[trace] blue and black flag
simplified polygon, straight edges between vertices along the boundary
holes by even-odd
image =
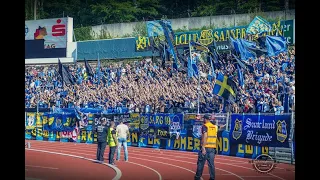
[[[234,59],[236,64],[240,65],[240,67],[244,69],[250,71],[248,72],[254,73],[254,67],[251,65],[246,63],[241,60],[238,59],[236,55],[232,54],[232,55]]]
[[[227,76],[225,76],[221,73],[219,73],[216,80],[213,90],[213,94],[214,94],[218,95],[222,97],[226,100],[228,100],[231,102],[235,102],[236,98],[237,90],[237,86],[235,82]]]
[[[91,67],[86,59],[84,59],[85,63],[86,72],[89,76],[93,77],[94,75],[94,74]]]
[[[59,73],[62,79],[62,83],[63,82],[67,84],[73,84],[71,85],[75,84],[74,78],[73,77],[65,66],[63,65],[62,64],[60,60],[61,59],[58,59],[59,71]]]
[[[166,40],[168,44],[168,48],[173,57],[174,62],[173,63],[173,67],[174,69],[178,69],[180,66],[180,60],[178,58],[179,53],[178,53],[176,45],[174,43],[174,33],[171,27],[171,23],[168,21],[162,20],[158,23],[162,26],[164,35]]]

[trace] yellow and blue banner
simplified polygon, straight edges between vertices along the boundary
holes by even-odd
[[[43,128],[43,129],[47,131],[51,131],[55,132],[60,131],[72,132],[74,129],[76,125],[76,118],[75,114],[70,114],[50,113],[46,113],[42,116],[43,120],[42,122]]]

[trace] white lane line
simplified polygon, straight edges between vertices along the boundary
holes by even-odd
[[[158,175],[159,179],[160,180],[162,180],[162,177],[160,173],[154,169],[144,165],[132,162],[126,162],[129,163],[144,167],[145,168],[149,169],[153,171]]]
[[[56,170],[60,168],[51,167],[39,166],[30,165],[26,165],[24,166],[30,167],[39,168],[48,169],[52,169]]]

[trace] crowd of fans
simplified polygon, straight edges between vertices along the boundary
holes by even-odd
[[[170,62],[164,66],[159,63],[148,60],[141,60],[143,61],[124,64],[120,62],[107,66],[101,67],[100,81],[98,81],[98,72],[96,66],[96,62],[91,64],[94,73],[93,77],[89,76],[86,70],[84,63],[79,63],[67,66],[77,82],[73,85],[62,85],[61,78],[59,74],[57,65],[37,66],[26,66],[25,77],[25,108],[31,108],[37,107],[37,102],[39,108],[72,108],[74,107],[103,108],[105,113],[114,113],[137,112],[151,113],[158,112],[170,113],[177,112],[197,112],[197,101],[198,95],[197,91],[198,79],[194,77],[188,79],[186,68],[181,68],[179,71],[172,69]],[[244,86],[239,86],[237,69],[230,55],[226,54],[220,56],[222,67],[214,69],[216,74],[221,72],[227,75],[235,81],[238,86],[238,92],[235,102],[230,102],[212,93],[215,79],[211,78],[210,63],[201,60],[199,68],[201,72],[200,87],[200,113],[220,113],[224,112],[243,113],[273,113],[280,114],[286,112],[294,111],[295,84],[295,54],[294,47],[286,53],[282,53],[274,57],[261,56],[256,59],[249,59],[248,63],[254,67],[254,73],[243,69],[244,79]]]

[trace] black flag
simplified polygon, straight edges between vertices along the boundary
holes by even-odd
[[[86,71],[87,75],[88,75],[92,77],[94,76],[94,74],[91,67],[86,59],[85,60],[84,58]]]
[[[72,77],[67,68],[63,65],[62,64],[60,60],[61,59],[58,59],[59,71],[60,76],[62,77],[62,81],[66,83],[67,84],[71,84],[73,85],[75,83]]]

